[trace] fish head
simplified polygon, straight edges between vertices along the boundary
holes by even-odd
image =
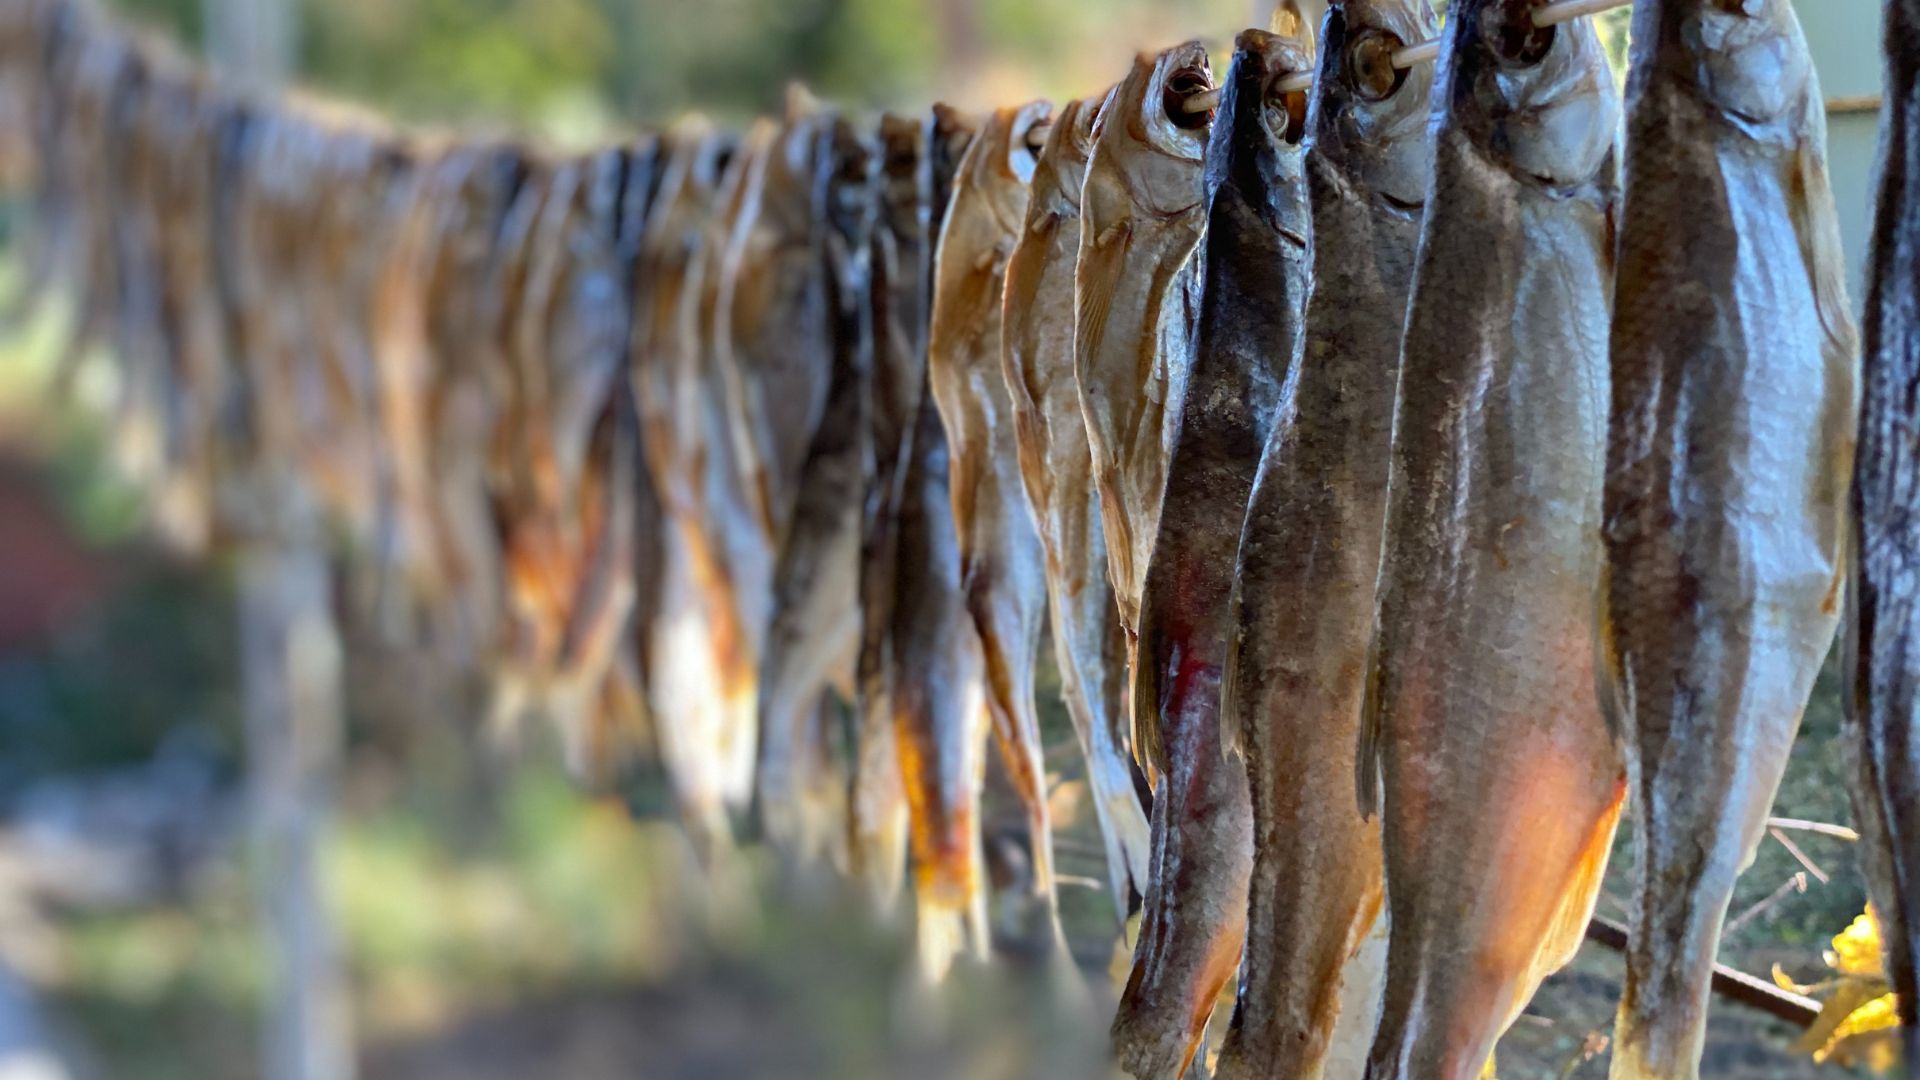
[[[1340,0],[1331,6],[1323,27],[1320,67],[1307,126],[1310,152],[1337,165],[1362,190],[1400,212],[1418,214],[1423,203],[1429,168],[1427,113],[1434,73],[1430,63],[1397,69],[1392,58],[1404,47],[1433,38],[1439,30],[1429,0]]]
[[[915,118],[890,113],[882,116],[878,126],[881,214],[888,231],[898,237],[923,236],[922,203],[920,195],[921,171],[926,157],[928,129],[926,124]]]
[[[1315,42],[1311,26],[1291,1],[1276,11],[1274,32],[1251,29],[1240,32],[1207,149],[1205,189],[1216,196],[1228,184],[1277,231],[1304,248],[1309,227],[1305,186],[1301,183],[1308,108],[1308,91],[1283,85],[1294,76],[1311,75],[1315,67]]]
[[[1682,85],[1694,85],[1709,104],[1751,125],[1795,125],[1806,100],[1812,65],[1790,0],[1695,0],[1690,2],[1650,5],[1635,18],[1634,35],[1652,41],[1655,35],[1682,48],[1658,50],[1669,62],[1692,65],[1693,70],[1680,73]]]
[[[1037,165],[1038,149],[1031,144],[1031,134],[1051,118],[1052,104],[1042,99],[1020,107],[999,109],[988,121],[968,158],[968,183],[989,195],[984,206],[992,212],[994,228],[999,235],[1017,236],[1024,224],[1029,188]]]
[[[1205,48],[1195,40],[1158,53],[1138,55],[1126,79],[1117,88],[1103,111],[1095,152],[1109,156],[1140,210],[1151,215],[1172,217],[1193,209],[1202,200],[1197,165],[1203,161],[1214,112],[1189,112],[1189,103],[1215,88]]]
[[[1032,198],[1044,201],[1048,209],[1071,215],[1077,212],[1098,113],[1103,99],[1099,97],[1072,101],[1062,108],[1051,124],[1044,147],[1040,150],[1032,183]]]
[[[939,231],[951,194],[952,187],[962,159],[978,131],[978,122],[963,112],[943,103],[937,103],[932,108],[927,131],[927,153],[921,176],[922,201],[929,213],[928,225],[931,235]]]
[[[877,213],[876,190],[879,179],[882,156],[877,133],[847,117],[835,117],[828,126],[826,152],[823,156],[828,223],[835,233],[845,238],[852,250],[863,251],[869,244]]]
[[[1605,53],[1589,18],[1580,18],[1555,26],[1535,27],[1532,16],[1547,0],[1460,0],[1452,6],[1448,40],[1442,51],[1441,92],[1435,103],[1486,157],[1519,179],[1554,189],[1576,188],[1594,181],[1612,162],[1620,116],[1619,97]]]

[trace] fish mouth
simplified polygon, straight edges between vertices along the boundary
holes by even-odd
[[[1283,240],[1288,242],[1301,251],[1306,251],[1309,245],[1307,238],[1293,231],[1283,227],[1277,227],[1275,231]]]
[[[1189,112],[1187,108],[1188,101],[1214,90],[1211,74],[1203,58],[1185,63],[1171,71],[1163,84],[1162,107],[1169,123],[1178,128],[1190,131],[1204,130],[1212,123],[1217,109],[1212,108],[1199,112]]]

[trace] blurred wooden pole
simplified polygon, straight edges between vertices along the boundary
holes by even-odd
[[[341,648],[334,619],[331,568],[306,511],[290,499],[266,498],[282,504],[267,511],[261,532],[241,552],[238,580],[253,870],[272,972],[261,1056],[265,1080],[351,1080],[356,1071],[350,999],[321,879],[321,856],[342,748]]]
[[[341,650],[333,603],[333,576],[318,509],[286,463],[263,459],[236,484],[235,501],[249,533],[239,552],[238,595],[253,872],[270,973],[261,1056],[263,1080],[353,1080],[357,1071],[350,998],[336,934],[325,901],[320,863],[343,749]],[[285,82],[294,72],[298,10],[295,0],[203,0],[209,60],[248,89],[265,92]]]

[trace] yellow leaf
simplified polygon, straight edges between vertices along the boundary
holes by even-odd
[[[1824,1062],[1830,1059],[1843,1066],[1864,1064],[1877,1073],[1891,1071],[1898,1061],[1898,1046],[1897,1035],[1900,1023],[1895,995],[1889,993],[1876,998],[1855,1010],[1836,1028],[1827,1045],[1814,1055],[1816,1061]]]
[[[1824,1002],[1819,1016],[1795,1046],[1799,1052],[1813,1055],[1818,1060],[1827,1051],[1854,1013],[1887,993],[1887,986],[1884,981],[1866,978],[1851,978],[1842,981],[1832,996]]]
[[[1832,939],[1833,949],[1826,955],[1827,962],[1836,969],[1846,974],[1883,977],[1885,973],[1878,922],[1870,904],[1866,911],[1854,920],[1847,929]]]

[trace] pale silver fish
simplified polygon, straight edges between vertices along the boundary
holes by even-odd
[[[1105,546],[1084,421],[1074,374],[1074,280],[1080,245],[1080,198],[1096,119],[1104,99],[1071,102],[1057,115],[1035,165],[1025,228],[1008,261],[1003,312],[1003,360],[1014,419],[1022,482],[1043,543],[1054,652],[1065,702],[1087,762],[1089,790],[1106,848],[1106,863],[1116,914],[1124,920],[1132,893],[1147,891],[1150,831],[1134,784],[1124,704],[1126,643],[1107,576]]]

